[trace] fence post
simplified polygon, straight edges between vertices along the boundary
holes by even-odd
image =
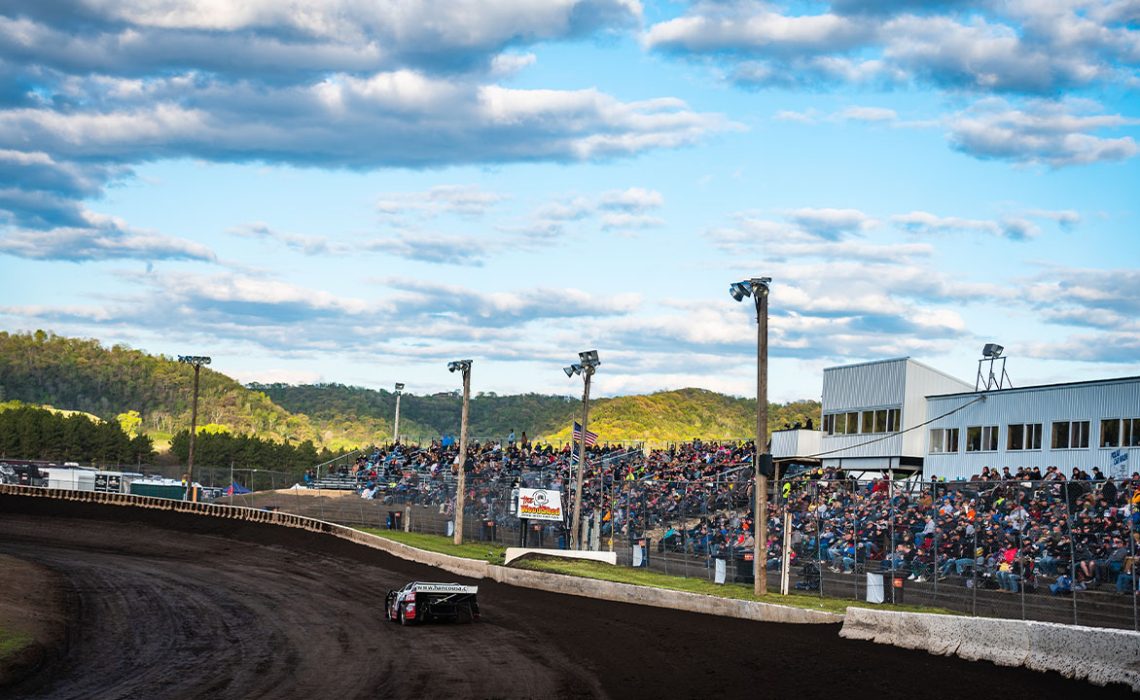
[[[1070,582],[1073,616],[1073,625],[1078,624],[1078,615],[1076,567],[1075,542],[1073,531],[1069,501],[1069,481],[1064,481],[1060,490],[1064,504],[1066,525],[1069,533],[1070,557]]]

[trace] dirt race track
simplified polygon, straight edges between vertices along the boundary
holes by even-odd
[[[383,592],[411,580],[456,580],[452,575],[333,538],[297,530],[157,511],[0,495],[0,553],[46,567],[41,600],[61,600],[67,624],[36,671],[15,686],[0,689],[1,697],[58,698],[400,698],[467,697],[755,698],[948,697],[1053,698],[1126,696],[1124,688],[1097,688],[1050,675],[840,639],[836,625],[797,626],[757,623],[571,597],[479,581],[483,621],[473,625],[435,625],[405,628],[383,620]]]

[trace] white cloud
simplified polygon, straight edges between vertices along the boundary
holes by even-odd
[[[1003,100],[990,99],[981,101],[947,119],[950,143],[954,148],[977,158],[1009,160],[1020,163],[1049,165],[1055,168],[1106,161],[1124,160],[1135,156],[1140,150],[1132,136],[1111,137],[1096,135],[1105,130],[1134,125],[1140,122],[1115,114],[1097,113],[1100,107],[1088,103],[1073,101],[1032,101],[1020,109]]]
[[[834,0],[816,14],[800,12],[781,14],[768,2],[694,3],[684,16],[655,23],[644,32],[643,41],[650,49],[724,65],[730,79],[744,86],[801,87],[830,83],[901,85],[915,83],[946,89],[1050,95],[1064,89],[1136,79],[1140,56],[1134,12],[1121,10],[1119,3],[1083,2],[1033,2],[1029,0],[995,3],[906,1],[869,3],[858,0]]]
[[[841,119],[848,120],[877,123],[892,122],[897,121],[899,115],[893,110],[879,107],[861,106],[851,106],[840,111],[836,116]]]

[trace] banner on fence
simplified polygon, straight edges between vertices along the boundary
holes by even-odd
[[[1117,478],[1127,478],[1129,465],[1128,461],[1129,455],[1129,451],[1124,449],[1118,449],[1110,453],[1112,463],[1110,469],[1110,476]]]
[[[542,489],[520,488],[519,492],[517,518],[557,521],[563,521],[562,496],[560,491]]]

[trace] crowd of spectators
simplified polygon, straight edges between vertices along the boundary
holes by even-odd
[[[1140,473],[1119,481],[1105,477],[1097,467],[1065,474],[1056,467],[985,468],[968,481],[922,482],[911,479],[851,479],[837,469],[812,468],[777,482],[770,497],[766,566],[771,569],[782,567],[785,514],[790,525],[788,560],[793,567],[811,563],[838,572],[897,571],[916,581],[951,578],[965,586],[984,586],[1012,592],[1042,590],[1062,594],[1100,586],[1135,593],[1140,571]],[[691,442],[653,450],[606,444],[589,447],[582,502],[583,520],[601,522],[601,536],[633,539],[650,536],[661,551],[698,557],[744,557],[753,550],[751,443]],[[473,517],[511,522],[511,490],[516,487],[549,488],[572,494],[575,447],[530,442],[524,439],[472,443],[466,459],[466,512]],[[361,497],[438,506],[443,513],[454,510],[457,445],[446,439],[422,446],[395,445],[374,449],[343,469],[358,482]]]

